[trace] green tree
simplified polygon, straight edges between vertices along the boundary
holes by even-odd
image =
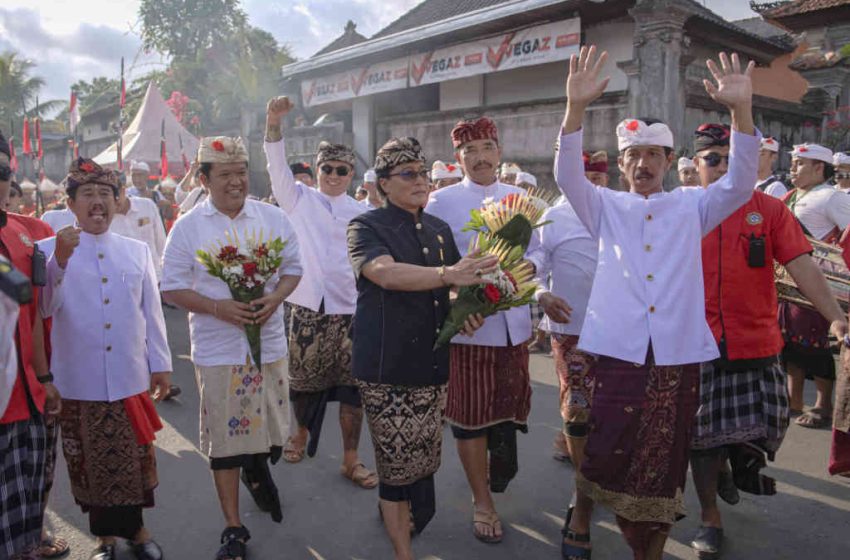
[[[245,25],[246,16],[239,6],[239,0],[142,0],[139,10],[139,14],[142,25],[142,39],[145,47],[176,58],[185,57],[193,58],[200,49],[209,48],[233,35],[238,29]]]
[[[31,75],[36,65],[32,61],[24,59],[16,51],[6,51],[0,54],[0,127],[6,127],[9,123],[22,121],[25,102],[29,116],[35,116],[34,111],[37,98],[46,81],[42,77]],[[40,115],[54,111],[62,106],[62,101],[40,101],[39,106]]]

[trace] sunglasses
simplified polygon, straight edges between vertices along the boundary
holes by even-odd
[[[840,173],[835,173],[835,178],[839,180],[846,180],[850,179],[850,172],[838,172]]]
[[[324,174],[329,175],[333,174],[335,172],[337,176],[341,177],[345,177],[349,175],[352,171],[348,167],[343,165],[339,166],[325,165],[321,165],[320,169]]]
[[[6,165],[0,165],[0,181],[7,181],[11,178],[12,170],[10,166]]]
[[[724,156],[713,152],[707,153],[709,154],[698,156],[710,167],[716,167],[722,162],[720,161],[724,161],[728,164],[729,160],[729,156]]]
[[[425,179],[426,181],[430,181],[430,172],[427,170],[422,170],[418,172],[411,170],[405,170],[398,173],[393,173],[388,175],[388,177],[398,176],[402,179],[407,182],[415,182],[419,178]]]

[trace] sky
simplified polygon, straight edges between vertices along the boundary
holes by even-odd
[[[139,0],[86,0],[82,2],[69,2],[65,0],[3,0],[0,4],[0,52],[14,49],[37,64],[34,73],[44,78],[47,82],[42,94],[42,99],[68,99],[71,84],[80,79],[89,80],[97,76],[119,77],[120,57],[125,56],[128,80],[165,66],[165,60],[155,53],[145,53],[141,47],[137,14]],[[369,37],[417,4],[421,0],[394,0],[390,3],[371,0],[241,0],[251,24],[271,32],[281,44],[288,45],[297,58],[307,58],[341,34],[347,21],[353,19],[359,32]],[[697,0],[728,19],[739,19],[754,16],[745,0]]]

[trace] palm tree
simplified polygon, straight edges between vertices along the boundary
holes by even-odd
[[[45,84],[45,80],[39,76],[30,75],[37,64],[29,60],[23,59],[16,51],[6,51],[0,54],[0,125],[21,121],[25,103],[29,116],[36,116],[33,112],[37,96]],[[55,111],[63,106],[63,101],[52,100],[54,101],[40,101],[39,106],[39,116]]]

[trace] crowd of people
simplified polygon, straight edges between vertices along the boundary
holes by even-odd
[[[151,190],[148,164],[133,161],[128,178],[83,157],[74,161],[64,181],[65,205],[33,217],[33,199],[12,179],[7,142],[0,137],[0,254],[28,279],[33,298],[14,306],[4,299],[0,361],[0,559],[27,560],[65,555],[69,544],[42,530],[60,437],[73,495],[98,543],[91,560],[116,559],[116,539],[126,539],[139,560],[158,560],[165,556],[143,521],[158,482],[154,440],[162,425],[154,403],[177,394],[162,305],[187,310],[200,409],[199,449],[207,456],[224,523],[216,560],[246,560],[250,535],[238,503],[242,485],[260,509],[280,523],[283,509],[270,465],[307,461],[316,454],[329,402],[337,402],[341,433],[340,474],[358,488],[378,491],[378,507],[397,560],[412,560],[411,536],[424,530],[436,512],[435,473],[440,469],[444,423],[449,425],[472,497],[471,537],[496,545],[505,532],[493,495],[505,492],[518,472],[517,432],[527,432],[531,401],[529,349],[552,347],[563,429],[554,443],[556,458],[573,463],[576,475],[562,532],[561,555],[568,560],[592,558],[591,518],[594,506],[611,510],[636,560],[660,560],[671,526],[685,515],[683,497],[689,466],[701,508],[700,527],[691,544],[700,559],[720,558],[724,536],[718,497],[734,505],[740,494],[775,495],[776,481],[760,472],[777,453],[792,418],[804,428],[833,428],[830,473],[850,477],[850,382],[847,369],[836,368],[830,336],[850,347],[847,318],[812,254],[811,240],[845,242],[850,220],[850,155],[811,143],[793,146],[790,186],[774,175],[780,144],[753,124],[751,71],[734,55],[708,61],[707,94],[729,112],[730,124],[706,123],[693,132],[692,156],[679,159],[669,125],[643,116],[626,118],[616,128],[621,189],[608,187],[608,153],[584,150],[583,127],[588,109],[608,85],[600,73],[608,55],[586,46],[570,61],[563,123],[552,125],[557,142],[553,174],[561,195],[546,211],[524,258],[535,271],[537,311],[523,305],[486,317],[471,313],[450,345],[434,346],[458,288],[480,284],[500,267],[498,258],[471,248],[470,213],[493,201],[535,192],[538,178],[503,158],[498,128],[489,117],[460,121],[450,134],[456,162],[429,162],[415,137],[390,138],[379,150],[354,192],[355,154],[347,145],[321,142],[314,162],[288,163],[284,128],[293,105],[285,96],[268,102],[264,148],[272,191],[266,202],[249,195],[248,152],[240,137],[203,137],[195,162],[180,183],[165,181]],[[247,239],[274,242],[281,263],[247,301],[201,264],[198,255],[211,249],[248,257]],[[786,269],[806,301],[778,300],[774,263]],[[375,454],[367,459],[358,453],[364,418]],[[804,379],[814,378],[818,400],[804,410]],[[665,192],[663,179],[675,165],[682,185]],[[233,273],[259,278],[246,264]]]

